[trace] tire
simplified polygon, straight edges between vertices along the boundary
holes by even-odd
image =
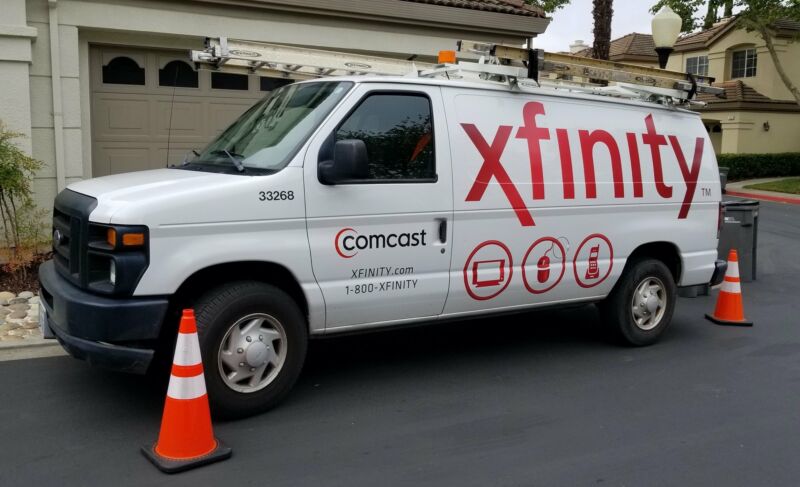
[[[671,323],[677,296],[677,288],[671,273],[664,263],[654,259],[644,258],[630,261],[626,267],[620,280],[607,298],[601,304],[600,309],[602,318],[608,329],[616,339],[628,345],[637,346],[646,346],[656,343]]]
[[[272,285],[255,281],[242,281],[228,283],[211,290],[195,302],[195,312],[208,394],[212,413],[216,418],[227,419],[241,418],[266,411],[274,407],[289,393],[300,373],[305,359],[308,337],[305,317],[296,303],[287,293]]]

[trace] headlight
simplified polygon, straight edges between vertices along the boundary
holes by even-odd
[[[90,223],[87,254],[85,260],[88,272],[87,284],[88,288],[99,293],[117,295],[131,295],[149,264],[149,230],[146,226],[136,225],[110,225]]]

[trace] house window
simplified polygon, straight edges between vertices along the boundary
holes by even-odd
[[[108,84],[145,85],[145,70],[138,65],[136,61],[128,57],[120,56],[113,59],[106,65],[102,67],[102,83]]]
[[[740,78],[756,76],[757,62],[757,54],[754,48],[742,50],[732,52],[732,67],[731,78]]]
[[[213,89],[240,90],[248,91],[248,83],[249,79],[248,75],[231,73],[213,72],[211,75],[211,84]]]
[[[179,60],[175,60],[166,64],[163,68],[159,70],[159,86],[198,88],[198,74],[188,63]]]
[[[380,93],[368,95],[335,132],[335,140],[358,139],[365,142],[369,158],[369,180],[417,180],[428,182],[436,178],[431,105],[429,98],[425,95]]]
[[[686,63],[686,72],[694,75],[707,76],[708,74],[708,56],[699,56],[687,58]]]

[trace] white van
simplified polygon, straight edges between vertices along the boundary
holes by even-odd
[[[54,259],[40,267],[43,328],[74,356],[104,366],[143,374],[159,352],[170,361],[180,309],[195,308],[209,396],[216,415],[234,417],[266,410],[286,396],[302,369],[309,337],[528,310],[536,307],[597,302],[604,320],[630,345],[649,345],[669,327],[679,288],[693,289],[721,282],[726,263],[716,260],[721,196],[717,164],[708,135],[697,113],[658,104],[546,89],[524,92],[489,83],[408,77],[349,76],[301,82],[283,87],[253,107],[193,159],[178,167],[97,178],[73,184],[56,198],[54,214]]]

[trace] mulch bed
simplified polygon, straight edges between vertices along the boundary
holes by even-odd
[[[23,267],[16,268],[13,271],[9,270],[9,266],[0,264],[0,291],[9,291],[15,293],[26,291],[38,292],[39,288],[38,275],[38,269],[41,263],[51,258],[52,253],[37,254],[32,261]]]

